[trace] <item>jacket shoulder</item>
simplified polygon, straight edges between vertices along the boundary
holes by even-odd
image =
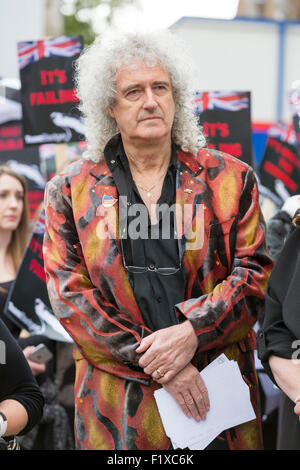
[[[65,167],[62,171],[53,177],[49,182],[52,183],[59,188],[63,186],[70,187],[74,179],[86,179],[90,177],[93,173],[98,174],[105,171],[107,167],[105,162],[94,163],[93,161],[85,159],[79,159]]]
[[[205,148],[200,148],[197,153],[196,158],[203,166],[209,166],[207,167],[215,166],[216,162],[223,161],[225,167],[229,166],[237,171],[244,172],[248,172],[246,171],[253,169],[248,164],[237,158],[233,156],[215,149]]]

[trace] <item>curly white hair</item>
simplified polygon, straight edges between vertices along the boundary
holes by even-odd
[[[87,47],[76,62],[75,76],[77,92],[80,102],[79,106],[85,120],[87,147],[84,157],[95,162],[102,160],[105,146],[112,136],[119,132],[116,122],[109,114],[107,109],[114,106],[116,93],[116,75],[118,70],[127,65],[137,63],[141,61],[150,66],[160,64],[166,69],[170,77],[175,104],[175,114],[172,129],[172,139],[182,150],[195,154],[199,148],[205,146],[205,139],[192,107],[194,71],[185,46],[180,39],[168,30],[155,32],[111,34],[97,38],[91,46]]]

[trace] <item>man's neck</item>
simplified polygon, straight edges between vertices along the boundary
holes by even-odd
[[[164,142],[145,144],[145,141],[139,145],[136,144],[132,145],[131,143],[123,141],[124,150],[128,160],[131,171],[135,173],[142,174],[142,173],[155,174],[163,168],[167,168],[171,158],[171,140],[165,140]]]

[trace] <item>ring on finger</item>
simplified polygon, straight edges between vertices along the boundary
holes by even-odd
[[[165,374],[158,368],[157,367],[156,371],[160,378],[164,377]]]

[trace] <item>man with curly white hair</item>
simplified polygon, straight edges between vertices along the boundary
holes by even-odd
[[[255,336],[252,328],[264,306],[264,291],[272,266],[264,242],[264,223],[259,207],[257,186],[251,167],[226,154],[204,148],[205,140],[192,109],[192,74],[181,41],[169,31],[155,33],[125,34],[98,39],[79,57],[76,74],[78,94],[87,132],[87,151],[82,160],[71,165],[47,184],[46,197],[47,228],[44,241],[44,255],[48,289],[53,310],[76,343],[75,358],[76,441],[78,449],[171,449],[171,443],[163,428],[153,393],[162,386],[172,395],[185,414],[196,421],[204,420],[210,408],[208,392],[199,372],[222,353],[237,361],[249,389],[257,419],[225,431],[209,445],[211,449],[261,449],[260,417],[257,402],[257,380],[253,359]]]

